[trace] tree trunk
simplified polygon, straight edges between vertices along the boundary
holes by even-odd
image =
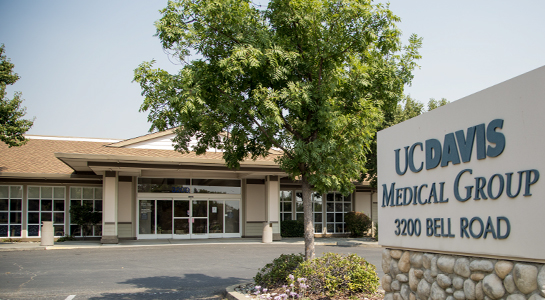
[[[305,251],[305,260],[310,260],[315,258],[314,232],[313,220],[313,213],[311,197],[312,190],[310,185],[306,177],[302,175],[302,191],[304,214],[304,229]]]

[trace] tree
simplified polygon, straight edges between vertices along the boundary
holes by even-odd
[[[283,150],[276,162],[292,178],[302,181],[305,233],[305,259],[311,259],[315,256],[311,198],[312,190],[321,193],[336,190],[346,195],[354,190],[353,183],[365,169],[366,158],[377,128],[385,117],[393,114],[403,94],[404,85],[410,83],[422,41],[413,34],[405,47],[400,40],[401,33],[395,25],[400,19],[389,10],[388,5],[373,5],[367,0],[272,0],[263,11],[248,0],[178,0],[169,2],[156,24],[158,36],[164,49],[169,51],[183,63],[178,75],[153,68],[153,62],[144,62],[135,71],[134,80],[140,84],[145,98],[140,111],[147,111],[152,131],[176,127],[174,145],[177,151],[204,154],[208,148],[224,149],[223,157],[229,168],[238,169],[241,161],[268,155],[271,148]],[[189,149],[190,137],[198,138],[197,145]],[[190,55],[199,55],[198,59],[188,62]]]
[[[21,146],[27,142],[24,135],[31,127],[33,125],[33,121],[22,119],[26,113],[26,108],[21,106],[23,100],[20,92],[15,92],[14,96],[11,100],[6,97],[6,86],[14,84],[20,77],[15,73],[13,71],[14,66],[4,54],[4,43],[0,47],[0,140],[5,143],[10,147],[15,146]]]
[[[378,128],[381,130],[400,123],[420,115],[426,111],[423,104],[414,99],[409,96],[407,96],[399,102],[396,110],[393,116],[388,119],[384,119],[382,125]],[[362,172],[361,181],[364,178],[369,180],[370,184],[373,188],[377,188],[377,143],[376,138],[371,145],[371,150],[369,154],[366,166],[367,170],[367,174]],[[427,112],[436,108],[450,103],[445,97],[438,101],[433,98],[429,99]]]

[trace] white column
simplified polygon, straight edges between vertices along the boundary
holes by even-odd
[[[118,244],[118,234],[117,230],[118,216],[117,209],[118,211],[118,174],[114,171],[106,171],[103,178],[103,210],[102,233],[101,243],[106,244]]]
[[[279,199],[280,185],[280,181],[278,176],[268,176],[265,183],[266,199],[266,222],[272,223],[273,229],[273,240],[280,240],[281,238],[280,234],[279,211],[279,207],[280,203]]]

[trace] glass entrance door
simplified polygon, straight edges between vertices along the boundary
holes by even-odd
[[[190,230],[191,226],[190,219],[191,221],[190,215],[191,217],[190,210],[190,200],[174,200],[174,214],[173,218],[174,222],[174,229],[173,238],[190,238]]]
[[[208,238],[208,200],[191,200],[191,210],[192,214],[191,219],[191,232],[192,238]]]

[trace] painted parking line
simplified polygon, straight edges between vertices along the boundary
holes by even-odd
[[[72,300],[77,296],[75,295],[71,295],[69,296],[64,300]]]

